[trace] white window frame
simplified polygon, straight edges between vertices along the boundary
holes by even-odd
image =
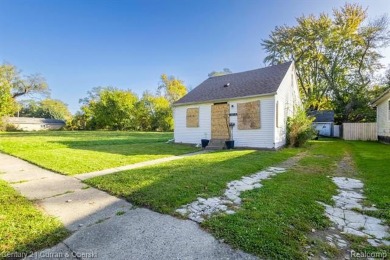
[[[388,118],[387,118],[389,122],[390,120],[390,98],[387,102],[387,108]]]
[[[280,118],[279,111],[279,101],[276,101],[275,111],[276,109],[275,114],[276,128],[279,128],[279,119],[280,121],[279,116]]]

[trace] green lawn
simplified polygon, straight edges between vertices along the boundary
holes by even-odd
[[[280,258],[304,258],[302,248],[311,241],[305,236],[312,228],[323,229],[329,225],[329,221],[324,215],[324,208],[315,201],[332,203],[331,198],[336,192],[336,188],[332,181],[326,176],[332,173],[337,161],[341,160],[345,149],[340,142],[314,142],[308,150],[305,158],[301,160],[298,166],[288,172],[266,181],[263,188],[244,193],[242,197],[244,202],[241,210],[237,214],[214,217],[201,225],[219,238],[223,239],[233,246],[263,257]],[[282,161],[296,154],[301,150],[295,149],[284,149],[278,152],[260,151],[225,151],[199,155],[170,163],[103,176],[87,180],[88,184],[125,198],[136,205],[147,207],[162,213],[174,214],[175,209],[194,200],[198,197],[207,198],[223,194],[227,182],[238,179],[243,176],[251,174]]]
[[[216,237],[223,239],[232,246],[265,258],[279,258],[302,259],[307,258],[307,246],[311,244],[310,252],[317,256],[319,252],[326,252],[331,258],[339,256],[337,251],[324,242],[311,235],[311,230],[326,230],[330,223],[324,214],[324,208],[317,201],[332,204],[331,197],[336,194],[336,187],[329,176],[337,175],[336,166],[346,155],[351,154],[357,170],[350,177],[361,179],[365,184],[364,191],[369,205],[374,204],[381,210],[371,214],[390,222],[390,146],[372,142],[349,142],[333,139],[322,139],[318,141],[312,141],[305,149],[283,149],[277,152],[248,150],[220,151],[198,155],[171,162],[94,178],[86,180],[88,184],[122,197],[137,205],[163,213],[175,215],[176,209],[201,197],[206,198],[222,195],[228,182],[256,172],[285,160],[303,151],[304,157],[298,164],[287,171],[262,182],[263,188],[242,193],[243,204],[236,214],[214,216],[201,225]],[[166,140],[172,138],[172,133],[85,132],[40,132],[36,133],[22,133],[0,134],[0,150],[24,158],[44,167],[68,174],[73,174],[117,166],[177,154],[195,151],[195,148],[182,145],[164,144]],[[26,242],[8,242],[2,252],[8,252],[17,246],[25,248],[37,246],[41,240],[33,238]],[[356,237],[350,237],[353,250],[376,250],[368,245],[364,240]],[[14,194],[3,184],[0,189],[6,190],[5,194]],[[55,231],[49,231],[49,241],[54,233],[54,241],[57,236]],[[12,200],[6,196],[3,201]],[[0,220],[0,230],[4,228]],[[383,249],[390,253],[389,247]],[[0,219],[4,217],[1,210]],[[20,231],[13,232],[22,235]]]
[[[230,244],[251,253],[268,258],[297,259],[303,259],[307,258],[304,247],[311,244],[312,240],[308,235],[312,229],[321,230],[325,228],[330,224],[328,219],[324,215],[324,209],[317,201],[332,204],[331,196],[336,194],[336,187],[328,176],[334,172],[337,163],[343,156],[345,148],[341,142],[333,141],[325,142],[312,142],[306,151],[306,155],[298,164],[287,172],[280,174],[273,178],[261,183],[265,185],[261,189],[244,192],[241,196],[244,202],[243,207],[234,215],[217,216],[203,223],[203,226],[217,237],[222,238]],[[329,256],[334,254],[333,250],[324,243],[311,248],[313,254],[318,250],[328,251]]]
[[[40,166],[61,173],[71,175],[105,169],[149,160],[192,152],[199,150],[193,146],[174,144],[165,144],[166,141],[173,138],[173,133],[120,132],[110,131],[88,131],[76,132],[53,131],[49,132],[31,132],[9,133],[0,133],[0,151],[13,155],[31,162]]]
[[[66,230],[58,220],[52,217],[47,216],[36,208],[33,204],[18,193],[4,181],[0,180],[0,258],[4,258],[7,254],[18,253],[27,253],[29,254],[40,249],[52,246],[63,240],[68,234]]]
[[[383,148],[380,143],[346,142],[333,139],[324,139],[320,141],[312,141],[304,151],[306,155],[297,165],[286,172],[263,182],[264,186],[260,189],[249,191],[242,194],[243,202],[242,208],[235,214],[215,216],[202,224],[205,229],[235,247],[262,257],[273,258],[306,259],[308,253],[317,254],[325,252],[332,257],[338,257],[338,252],[324,241],[311,236],[311,230],[326,230],[331,224],[324,214],[324,208],[317,201],[332,204],[331,197],[337,193],[335,185],[328,176],[337,175],[336,169],[339,161],[352,151],[366,151],[372,145],[374,150]],[[222,194],[228,182],[253,173],[284,160],[298,152],[300,150],[284,149],[278,152],[254,151],[224,151],[199,155],[170,163],[103,176],[87,180],[87,183],[116,195],[124,197],[137,205],[150,208],[156,211],[175,215],[174,211],[182,205],[192,202],[198,197],[208,198]],[[377,199],[383,203],[389,191],[384,185],[388,185],[385,172],[388,165],[390,152],[385,154],[379,161],[366,163],[369,158],[362,158],[363,165],[373,165],[372,181],[366,183],[366,190],[377,190]],[[360,171],[360,164],[357,160],[359,171],[351,177],[367,180],[369,175]],[[353,249],[370,249],[365,241],[354,242]],[[376,169],[382,169],[383,174],[375,175]],[[305,248],[310,245],[309,253]],[[387,206],[378,202],[378,206]]]
[[[358,172],[358,177],[364,181],[364,192],[367,197],[367,205],[375,204],[380,210],[374,213],[377,216],[385,219],[390,226],[390,145],[387,145],[374,142],[350,142],[350,147]]]
[[[227,183],[228,182],[240,178],[245,175],[253,173],[282,161],[297,153],[298,149],[284,149],[278,152],[245,150],[237,151],[225,151],[203,154],[167,163],[157,165],[94,178],[86,180],[87,183],[98,188],[119,196],[123,196],[133,203],[140,206],[147,207],[159,212],[173,214],[176,209],[185,204],[192,202],[198,197],[212,197],[218,195],[222,195]]]

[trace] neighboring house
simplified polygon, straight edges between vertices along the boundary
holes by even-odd
[[[334,111],[326,110],[321,110],[317,111],[312,111],[308,114],[315,117],[315,120],[313,121],[313,125],[316,131],[319,132],[319,135],[324,136],[329,136],[327,137],[333,136],[334,122]]]
[[[291,62],[249,71],[213,77],[207,79],[181,99],[174,103],[174,137],[176,143],[189,143],[198,144],[203,139],[229,139],[229,124],[233,125],[232,130],[232,138],[235,142],[235,147],[247,147],[276,149],[286,144],[286,125],[287,117],[293,115],[295,106],[301,106],[294,64]]]
[[[376,100],[372,102],[373,106],[377,108],[377,130],[378,140],[382,142],[389,143],[390,143],[390,89],[389,89],[379,96]]]
[[[40,118],[20,117],[9,117],[7,118],[6,119],[6,123],[14,126],[16,129],[26,131],[50,130],[56,130],[60,129],[65,126],[65,122],[63,120],[51,119]]]

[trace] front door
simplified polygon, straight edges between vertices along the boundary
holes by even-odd
[[[228,125],[230,120],[229,119],[229,106],[226,102],[222,104],[215,104],[211,106],[211,139],[223,139],[228,140],[229,138],[229,130]]]

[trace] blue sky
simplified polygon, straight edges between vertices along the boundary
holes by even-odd
[[[131,89],[139,95],[145,90],[156,91],[161,73],[175,76],[183,80],[188,87],[195,87],[207,78],[209,72],[227,67],[236,72],[264,67],[263,60],[265,55],[260,45],[261,39],[266,39],[275,26],[286,24],[291,25],[295,24],[295,18],[305,14],[331,13],[332,8],[344,5],[344,1],[304,0],[287,1],[233,0],[202,0],[160,1],[154,0],[134,1],[108,0],[104,1],[94,0],[0,0],[0,62],[6,62],[16,65],[24,75],[39,73],[45,77],[52,91],[52,98],[63,100],[74,113],[79,107],[78,100],[86,96],[86,92],[96,86],[113,86],[125,89]],[[390,10],[390,0],[373,0],[371,1],[355,1],[368,8],[369,18],[375,18]],[[390,63],[390,50],[386,49],[381,53],[387,57],[383,61],[386,65]]]

